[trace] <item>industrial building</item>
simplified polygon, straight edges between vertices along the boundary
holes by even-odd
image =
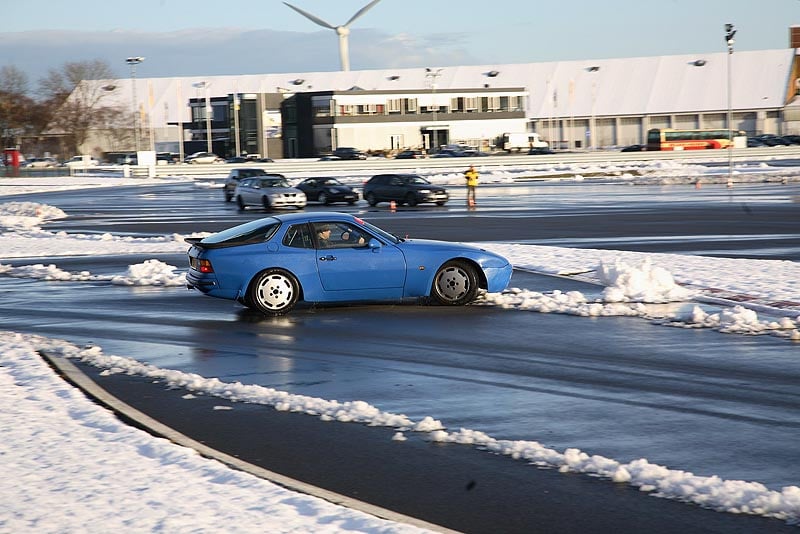
[[[488,149],[502,133],[535,131],[556,149],[608,148],[645,142],[649,128],[728,128],[728,112],[732,118],[731,128],[751,135],[800,133],[800,66],[798,62],[799,30],[790,28],[791,48],[770,50],[533,63],[353,71],[285,73],[256,75],[129,79],[84,81],[107,89],[104,104],[115,106],[131,115],[130,128],[136,130],[137,149],[187,153],[208,148],[224,157],[245,153],[274,157],[315,157],[341,146],[352,146],[365,151],[388,152],[406,148],[433,149],[452,142]],[[96,132],[82,148],[97,157],[110,150],[108,132]]]

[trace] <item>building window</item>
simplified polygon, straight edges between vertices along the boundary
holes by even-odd
[[[416,113],[418,108],[417,105],[417,99],[415,98],[408,98],[410,99],[405,99],[406,105],[406,109],[407,111]]]
[[[389,99],[387,103],[388,111],[390,113],[400,113],[402,110],[402,103],[401,99]]]
[[[497,111],[501,109],[500,98],[496,96],[492,96],[487,98],[487,109],[491,111]]]
[[[464,107],[465,111],[476,111],[478,108],[478,97],[464,97]]]

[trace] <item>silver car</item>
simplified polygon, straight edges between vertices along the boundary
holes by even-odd
[[[300,209],[306,207],[307,201],[305,193],[291,186],[285,178],[276,176],[258,176],[242,179],[238,184],[234,192],[234,197],[239,208],[243,210],[250,206],[258,206],[267,211],[274,209],[293,207]]]

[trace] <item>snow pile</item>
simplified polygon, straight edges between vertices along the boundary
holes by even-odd
[[[151,259],[139,264],[129,266],[126,276],[115,276],[111,278],[111,282],[116,285],[139,286],[184,286],[186,283],[186,273],[175,273],[176,267],[165,263],[155,259]]]
[[[50,206],[37,203],[27,202],[11,202],[0,205],[0,228],[15,230],[34,228],[38,227],[42,222],[66,218],[67,214],[60,209]]]
[[[611,264],[602,261],[597,271],[600,282],[607,286],[603,293],[605,300],[611,302],[631,302],[629,301],[656,303],[688,301],[697,293],[684,288],[676,284],[672,275],[665,268],[652,266],[651,258],[647,258],[637,266],[631,265],[624,261],[617,259]]]
[[[688,313],[675,315],[668,318],[667,325],[691,328],[712,328],[724,333],[745,334],[753,335],[758,334],[772,334],[782,337],[787,337],[792,340],[800,340],[800,315],[793,320],[789,317],[785,317],[775,320],[760,320],[756,312],[739,305],[724,309],[718,313],[709,314],[698,306],[694,306]]]

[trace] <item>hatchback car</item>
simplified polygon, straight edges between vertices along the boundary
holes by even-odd
[[[262,169],[258,168],[236,168],[231,170],[226,178],[223,186],[223,190],[225,201],[229,202],[234,198],[234,194],[236,187],[240,181],[245,178],[259,176],[271,176],[281,178],[285,178],[282,174],[272,173],[268,173]]]
[[[306,195],[298,189],[292,187],[283,176],[256,176],[242,179],[234,189],[234,197],[240,210],[244,210],[249,206],[258,206],[268,211],[273,209],[293,207],[300,209],[304,208],[307,202]]]
[[[215,154],[210,152],[195,152],[184,159],[184,163],[197,164],[205,164],[222,163],[225,161]]]
[[[373,206],[382,201],[394,201],[401,205],[405,203],[411,206],[415,206],[419,203],[431,202],[441,206],[448,202],[449,196],[445,188],[434,185],[422,177],[415,174],[383,174],[374,176],[364,185],[363,194],[369,205]]]
[[[481,289],[491,292],[499,292],[507,288],[513,268],[505,257],[470,245],[431,240],[401,239],[347,213],[318,213],[277,215],[252,221],[203,238],[186,238],[191,245],[188,254],[190,268],[186,278],[188,287],[213,297],[235,300],[266,315],[281,315],[287,313],[301,300],[313,303],[355,301],[398,300],[405,298],[430,297],[434,302],[445,305],[464,305],[473,301]],[[330,234],[330,241],[322,241],[320,234]]]
[[[337,202],[345,202],[352,205],[359,199],[359,194],[349,186],[344,184],[336,178],[330,177],[324,178],[308,178],[298,183],[295,187],[305,193],[308,201],[316,201],[326,205]]]

